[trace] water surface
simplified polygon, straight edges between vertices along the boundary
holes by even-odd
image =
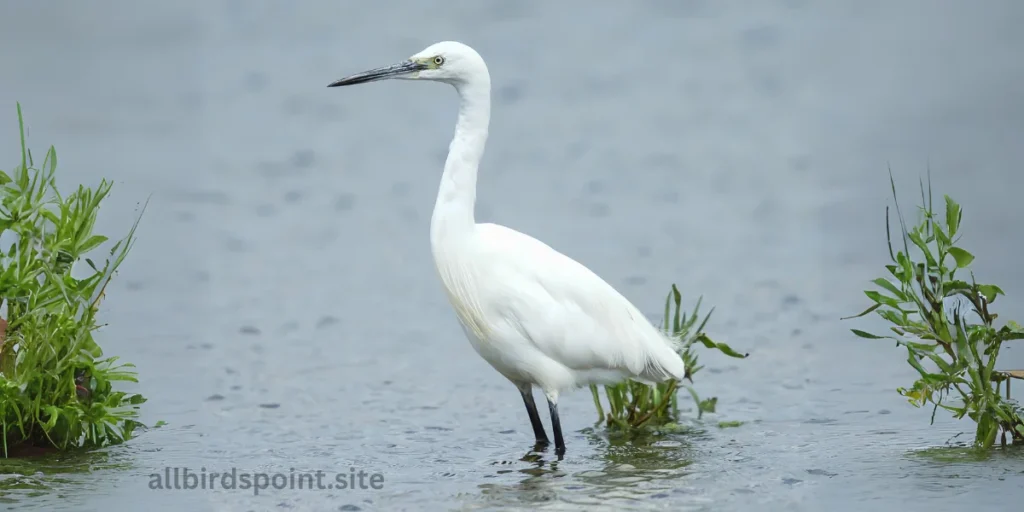
[[[984,460],[939,447],[972,425],[911,407],[894,390],[915,378],[899,348],[852,337],[848,328],[881,329],[878,320],[838,321],[866,307],[862,291],[887,261],[883,223],[890,165],[907,205],[915,199],[917,179],[930,167],[936,191],[953,193],[965,206],[964,245],[975,252],[977,279],[997,283],[1010,295],[997,304],[1007,318],[1024,310],[1024,284],[1019,269],[1024,120],[1022,6],[1009,0],[983,2],[650,2],[618,6],[591,2],[443,3],[246,2],[236,1],[3,3],[0,7],[0,152],[5,170],[16,161],[15,101],[22,101],[35,150],[57,146],[62,184],[116,180],[98,229],[113,234],[125,232],[150,193],[138,244],[108,292],[102,346],[139,366],[145,421],[169,423],[127,444],[84,456],[2,464],[0,502],[11,508],[49,510],[318,510],[556,509],[780,510],[997,510],[1024,498],[1024,456],[1001,451]],[[455,117],[456,95],[443,84],[386,83],[336,90],[324,86],[345,74],[396,61],[444,38],[468,42],[488,60],[494,85],[491,136],[480,179],[478,220],[499,222],[536,236],[594,269],[656,320],[670,283],[679,283],[690,304],[701,294],[716,310],[709,333],[752,355],[744,362],[708,354],[697,382],[702,394],[719,396],[719,412],[681,432],[639,439],[611,438],[597,427],[589,392],[567,395],[560,406],[570,454],[563,461],[525,456],[533,436],[517,392],[471,351],[432,271],[428,240],[429,215]],[[381,473],[380,490],[150,490],[150,476],[173,466],[196,471]],[[1010,346],[1004,364],[1024,368],[1024,351]],[[718,429],[717,421],[743,421],[740,428]]]

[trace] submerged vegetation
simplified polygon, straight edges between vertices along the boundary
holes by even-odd
[[[603,386],[608,406],[607,412],[602,405],[599,387],[595,385],[590,386],[600,422],[605,422],[609,427],[627,430],[658,426],[678,421],[679,413],[677,393],[680,385],[686,388],[694,401],[699,419],[705,412],[714,413],[717,402],[717,397],[701,399],[693,387],[677,381],[673,380],[653,386],[633,381]],[[680,292],[674,283],[665,301],[663,328],[667,334],[683,342],[680,354],[687,368],[687,378],[692,384],[694,376],[703,366],[698,365],[698,356],[694,349],[696,344],[716,350],[734,358],[745,358],[748,354],[740,354],[725,344],[714,342],[702,331],[713,313],[713,309],[697,325],[701,300],[700,298],[689,315],[682,309]],[[737,426],[731,423],[725,426]]]
[[[874,312],[891,324],[890,330],[896,335],[878,335],[855,329],[853,334],[870,339],[891,339],[908,351],[908,362],[921,376],[911,387],[896,390],[917,407],[932,404],[932,422],[939,407],[950,411],[957,420],[966,416],[976,422],[974,446],[984,448],[991,448],[998,436],[1004,446],[1008,434],[1015,444],[1024,442],[1024,411],[1010,395],[1011,372],[998,371],[997,362],[1002,346],[1007,341],[1024,339],[1024,328],[1012,320],[997,328],[994,323],[997,317],[990,307],[1004,291],[994,284],[978,284],[970,267],[975,255],[958,246],[963,209],[950,196],[944,196],[945,212],[941,217],[933,210],[930,177],[926,193],[922,182],[918,224],[908,230],[897,201],[895,205],[901,230],[902,248],[894,254],[888,206],[886,210],[887,237],[892,264],[885,265],[889,275],[871,281],[881,289],[864,291],[874,304],[854,318]],[[896,189],[890,173],[893,197],[896,202]],[[1001,387],[1005,382],[1006,396],[1002,396]]]
[[[105,357],[92,335],[99,327],[96,313],[110,279],[133,245],[138,218],[126,237],[114,244],[105,263],[98,267],[90,256],[108,237],[92,233],[101,201],[110,193],[112,183],[104,180],[94,189],[81,186],[65,197],[57,189],[55,179],[57,156],[51,145],[39,168],[26,144],[20,103],[17,109],[21,140],[20,163],[10,174],[0,171],[0,336],[0,425],[3,457],[42,450],[62,450],[97,447],[126,441],[140,424],[136,421],[138,406],[146,400],[140,395],[113,390],[114,381],[137,381],[131,364],[117,364],[117,357]]]

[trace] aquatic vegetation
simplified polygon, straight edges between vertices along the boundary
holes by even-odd
[[[600,422],[605,421],[607,426],[627,430],[664,425],[679,421],[678,394],[680,384],[686,388],[694,401],[699,419],[705,412],[714,413],[718,397],[701,399],[693,387],[673,380],[653,386],[634,381],[627,381],[612,385],[603,386],[609,407],[606,413],[602,405],[599,387],[595,385],[590,386]],[[713,341],[703,331],[713,312],[713,308],[697,326],[702,296],[697,302],[693,310],[689,315],[682,309],[680,292],[674,283],[665,301],[663,329],[674,338],[682,341],[680,355],[687,368],[687,378],[692,384],[693,376],[704,367],[699,364],[695,348],[697,344],[735,358],[746,358],[749,354],[740,354],[725,344]]]
[[[57,156],[51,145],[38,169],[27,145],[20,103],[17,109],[21,141],[20,164],[9,174],[0,170],[0,356],[0,424],[4,457],[40,451],[96,447],[124,442],[140,424],[135,419],[144,397],[112,389],[115,381],[137,382],[134,366],[104,355],[93,335],[100,326],[96,316],[107,285],[133,244],[138,218],[125,238],[114,244],[104,265],[99,268],[89,255],[109,238],[92,233],[100,204],[109,193],[113,183],[104,180],[94,189],[81,186],[65,197],[57,189],[55,179]]]
[[[893,325],[889,329],[896,335],[878,335],[855,329],[854,334],[867,339],[891,339],[907,350],[909,363],[921,376],[911,387],[896,390],[918,408],[932,403],[932,422],[939,407],[951,412],[957,420],[966,416],[977,422],[974,445],[983,448],[992,447],[998,435],[1005,445],[1009,433],[1015,444],[1024,442],[1024,410],[1009,396],[1011,373],[997,370],[997,359],[1005,341],[1024,339],[1024,328],[1012,320],[997,328],[994,323],[997,317],[989,308],[1004,291],[994,284],[978,284],[970,268],[975,256],[957,245],[962,235],[959,230],[963,214],[962,207],[949,196],[945,195],[945,213],[940,217],[934,210],[929,176],[927,195],[922,181],[918,224],[908,230],[897,201],[895,205],[901,231],[903,249],[894,254],[888,208],[886,212],[886,230],[891,264],[885,266],[889,275],[871,281],[881,289],[864,291],[874,304],[852,319],[874,312]],[[896,188],[890,172],[893,197],[896,201]],[[1001,396],[1000,387],[1005,381],[1007,396]],[[963,273],[969,273],[969,281],[963,278]]]

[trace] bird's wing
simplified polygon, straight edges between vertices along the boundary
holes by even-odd
[[[672,342],[653,326],[639,310],[609,284],[583,265],[534,238],[503,226],[492,224],[480,224],[482,258],[489,258],[487,281],[488,297],[504,321],[509,322],[544,354],[575,370],[608,369],[665,378],[684,371],[681,361],[673,349]]]

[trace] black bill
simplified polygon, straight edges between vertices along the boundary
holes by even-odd
[[[334,87],[352,85],[399,77],[426,69],[426,65],[411,61],[404,61],[404,62],[384,67],[374,69],[352,75],[329,84],[328,87]]]

